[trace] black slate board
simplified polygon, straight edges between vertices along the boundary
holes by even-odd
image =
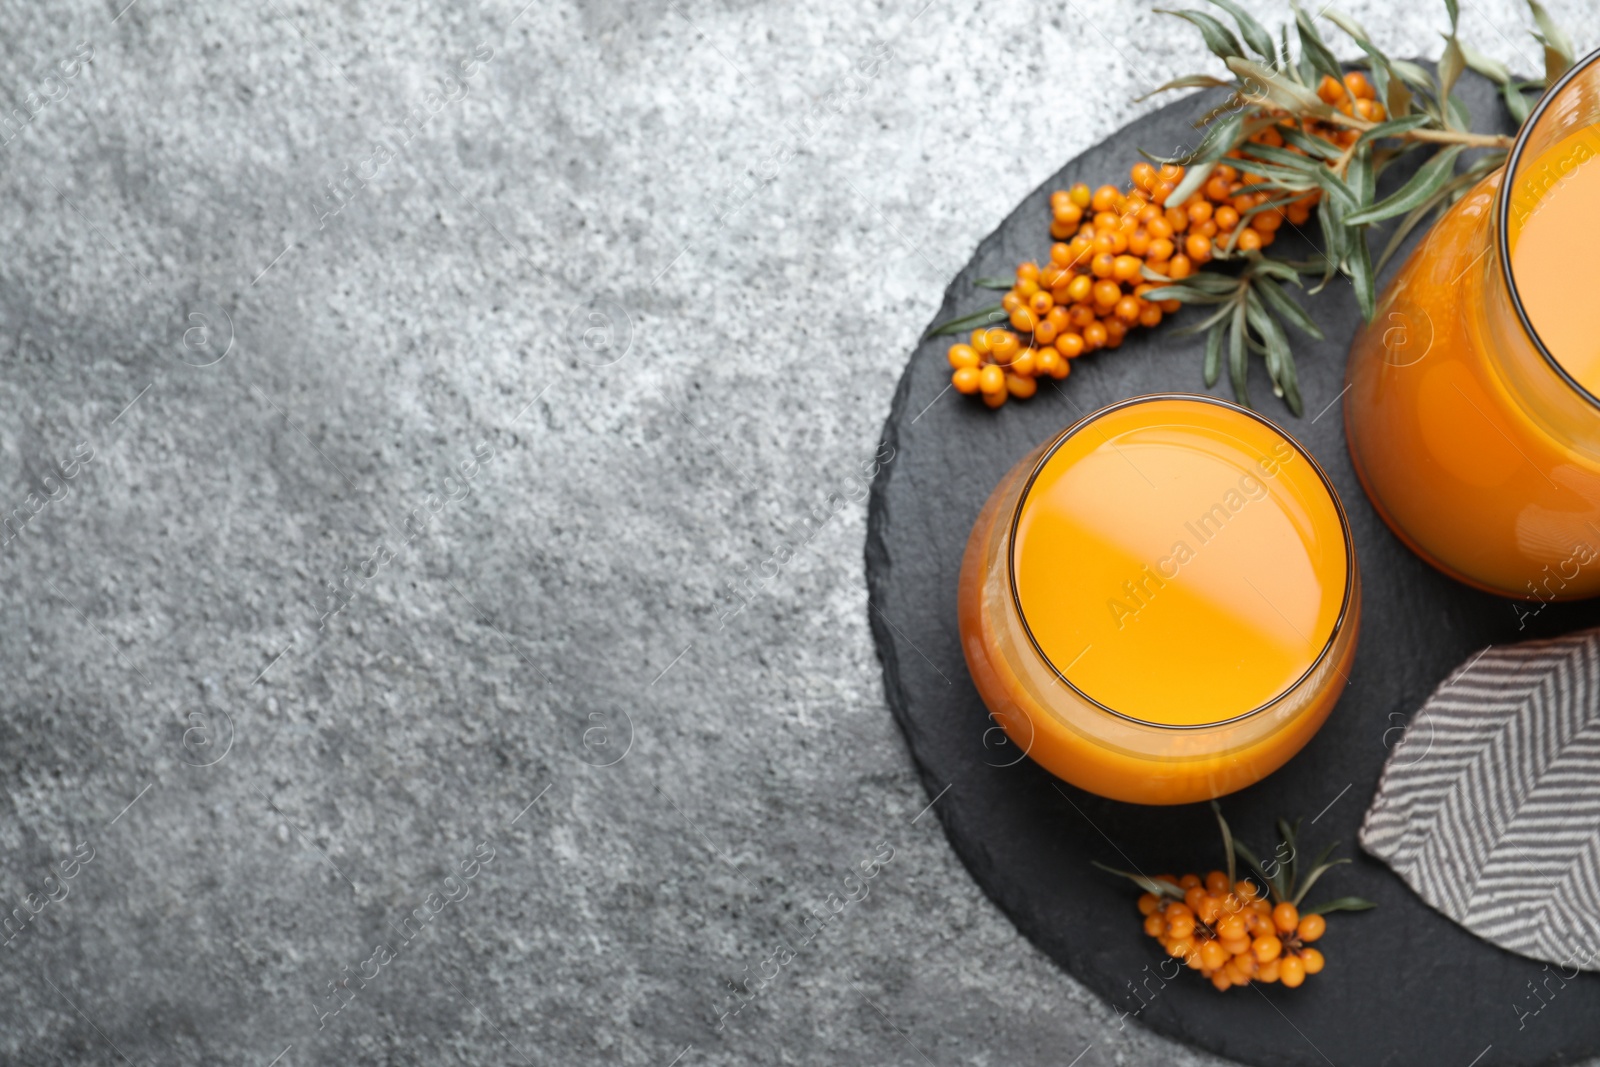
[[[1355,863],[1329,873],[1319,888],[1328,895],[1360,894],[1380,904],[1375,912],[1333,915],[1324,944],[1328,968],[1297,991],[1274,985],[1218,994],[1193,973],[1165,983],[1152,977],[1164,956],[1141,929],[1130,884],[1091,869],[1090,860],[1154,871],[1209,870],[1219,862],[1220,844],[1208,807],[1148,808],[1107,801],[1059,782],[1003,742],[970,682],[957,638],[956,583],[965,538],[988,492],[1021,455],[1078,416],[1127,396],[1156,391],[1203,391],[1200,339],[1174,339],[1171,330],[1137,331],[1120,350],[1080,358],[1068,380],[996,412],[946,389],[948,337],[919,344],[899,385],[883,437],[896,451],[872,487],[866,555],[873,633],[884,668],[887,695],[947,836],[976,881],[1032,942],[1107,1001],[1107,1015],[1246,1063],[1327,1067],[1434,1064],[1487,1067],[1571,1062],[1600,1051],[1600,975],[1586,974],[1562,984],[1540,965],[1490,946],[1426,906],[1385,866],[1358,851],[1355,836],[1386,757],[1407,718],[1450,670],[1485,645],[1551,635],[1600,622],[1596,602],[1530,610],[1453,583],[1414,557],[1379,520],[1356,481],[1346,449],[1339,403],[1346,353],[1360,318],[1348,285],[1342,281],[1306,303],[1329,337],[1325,344],[1294,338],[1307,415],[1296,420],[1273,396],[1258,364],[1249,383],[1257,406],[1303,442],[1330,474],[1348,510],[1364,582],[1363,626],[1352,683],[1321,733],[1278,774],[1222,802],[1237,834],[1270,849],[1275,818],[1305,816],[1309,846],[1337,839]],[[1209,92],[1187,98],[1139,120],[1069,164],[1026,199],[985,242],[947,291],[938,322],[991,303],[997,294],[973,289],[974,278],[1009,274],[1018,262],[1047,254],[1048,195],[1075,182],[1122,181],[1139,147],[1161,152],[1194,141],[1190,123],[1220,100]],[[1510,130],[1491,85],[1471,75],[1460,90],[1481,128]]]

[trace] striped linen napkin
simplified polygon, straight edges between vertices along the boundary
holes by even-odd
[[[1511,952],[1565,968],[1600,971],[1600,628],[1555,638],[1483,650],[1451,674],[1425,702],[1388,759],[1359,837],[1363,848],[1389,865],[1431,906],[1479,936]]]

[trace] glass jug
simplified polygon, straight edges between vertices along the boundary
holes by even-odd
[[[1530,292],[1520,292],[1510,252],[1515,234],[1544,197],[1600,151],[1600,51],[1578,62],[1544,97],[1522,128],[1505,166],[1457,202],[1431,230],[1383,293],[1372,321],[1358,334],[1350,353],[1344,411],[1348,445],[1357,474],[1376,509],[1399,538],[1426,561],[1452,577],[1498,595],[1543,601],[1600,595],[1600,398],[1554,356],[1529,319]],[[1591,283],[1598,278],[1591,248],[1571,246],[1565,267]],[[1600,328],[1600,293],[1594,299],[1590,337]]]

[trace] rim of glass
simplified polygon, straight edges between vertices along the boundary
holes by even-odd
[[[1112,716],[1137,725],[1160,730],[1188,731],[1214,729],[1261,715],[1297,691],[1329,656],[1348,619],[1357,579],[1356,560],[1347,516],[1339,496],[1327,474],[1300,442],[1269,418],[1233,402],[1206,394],[1175,392],[1141,394],[1105,406],[1082,417],[1063,430],[1036,461],[1019,495],[1012,514],[1007,550],[1008,578],[1013,606],[1023,630],[1036,654],[1062,684],[1093,706]],[[1016,537],[1021,515],[1037,477],[1063,444],[1084,428],[1107,415],[1134,405],[1165,400],[1174,400],[1207,403],[1241,414],[1258,422],[1286,441],[1313,468],[1335,509],[1345,550],[1346,579],[1339,612],[1322,648],[1304,672],[1267,701],[1243,713],[1213,722],[1193,724],[1156,723],[1117,710],[1094,698],[1072,683],[1040,646],[1023,611],[1016,576]]]
[[[1512,193],[1524,152],[1531,135],[1550,106],[1576,78],[1586,72],[1600,60],[1600,49],[1596,49],[1575,63],[1540,99],[1519,130],[1504,166],[1504,178],[1496,200],[1498,217],[1495,228],[1495,238],[1502,276],[1510,296],[1510,300],[1524,331],[1545,361],[1566,384],[1595,407],[1600,408],[1600,399],[1579,383],[1562,365],[1550,351],[1537,332],[1522,302],[1511,263],[1509,241],[1509,219]]]

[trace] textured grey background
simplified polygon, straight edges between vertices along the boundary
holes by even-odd
[[[1150,106],[1131,98],[1200,63],[1192,33],[1140,4],[714,4],[701,1],[463,6],[0,2],[0,94],[15,129],[0,134],[0,541],[0,903],[13,922],[0,967],[0,1062],[25,1064],[604,1063],[1196,1064],[1203,1059],[1127,1026],[1022,941],[952,859],[883,704],[862,579],[862,482],[903,359],[953,273],[1014,202],[1067,159]],[[1469,39],[1524,71],[1538,61],[1517,5],[1467,6]],[[1436,54],[1441,12],[1348,4],[1392,52]],[[360,971],[381,941],[396,955],[332,1000],[328,984]],[[758,975],[759,995],[734,1016],[729,983]],[[805,540],[796,524],[819,506],[829,518]],[[1592,5],[1550,5],[1574,29]]]

